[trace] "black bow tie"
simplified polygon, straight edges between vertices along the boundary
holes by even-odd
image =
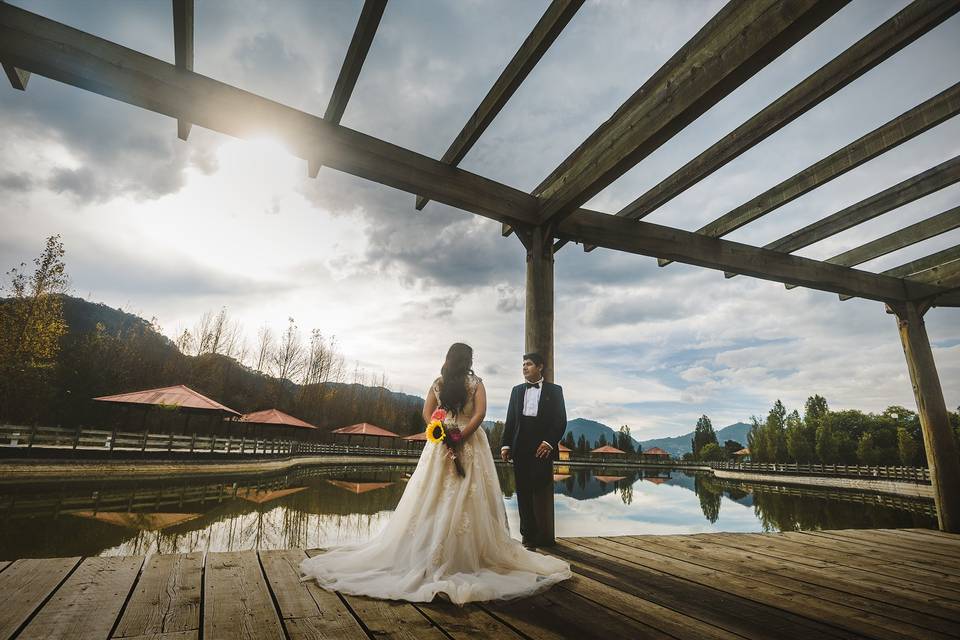
[[[535,388],[539,389],[540,387],[540,383],[531,383],[527,382],[526,381],[525,386],[527,389],[531,388]]]

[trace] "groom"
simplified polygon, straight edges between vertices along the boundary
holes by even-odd
[[[559,459],[559,442],[565,432],[567,422],[562,387],[543,380],[544,358],[536,352],[523,355],[522,369],[525,382],[512,389],[508,407],[502,442],[501,456],[504,461],[513,460],[522,542],[525,547],[532,550],[539,546],[549,546],[554,544],[552,513],[545,508],[552,510],[553,478],[553,460]]]

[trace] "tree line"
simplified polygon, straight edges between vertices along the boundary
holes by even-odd
[[[0,298],[0,420],[16,424],[107,426],[125,418],[123,412],[91,401],[94,397],[182,383],[242,413],[274,407],[327,430],[360,422],[371,422],[405,436],[423,429],[420,398],[390,392],[385,374],[371,375],[357,365],[348,368],[334,338],[314,328],[305,338],[292,317],[279,335],[266,325],[260,328],[254,346],[247,343],[242,326],[224,309],[205,313],[192,328],[183,330],[173,342],[164,335],[155,321],[66,295],[69,284],[61,239],[53,235],[30,271],[24,263],[8,271],[7,297]]]
[[[753,415],[747,441],[751,461],[766,463],[837,464],[852,465],[925,467],[926,461],[919,417],[916,413],[901,406],[890,406],[878,414],[852,410],[831,411],[824,396],[812,395],[805,402],[803,416],[795,409],[788,412],[781,400],[777,399],[764,420]],[[692,444],[692,453],[684,458],[707,461],[732,460],[734,452],[742,448],[740,443],[728,440],[721,447],[708,417],[704,414],[697,423]],[[954,438],[960,443],[960,411],[949,413]]]

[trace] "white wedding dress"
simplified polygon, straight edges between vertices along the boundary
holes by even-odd
[[[384,529],[367,542],[336,546],[301,563],[301,571],[306,577],[315,579],[324,588],[349,594],[427,603],[442,592],[453,603],[519,598],[536,593],[572,576],[569,564],[557,558],[526,550],[519,542],[510,537],[503,498],[487,438],[483,428],[478,428],[463,444],[459,455],[466,477],[460,477],[446,454],[445,445],[427,442],[399,503]],[[466,425],[473,411],[473,395],[480,380],[472,375],[468,380],[468,402],[459,418],[447,418],[446,423]],[[431,391],[438,393],[436,381]]]

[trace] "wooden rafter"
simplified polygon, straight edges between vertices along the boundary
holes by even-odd
[[[30,76],[29,72],[17,68],[11,64],[4,62],[2,66],[12,87],[15,89],[23,91],[25,90]]]
[[[697,232],[715,237],[721,237],[765,215],[907,141],[933,127],[960,113],[960,82],[888,122],[732,210],[700,228]],[[666,266],[667,261],[661,261],[660,266]]]
[[[194,61],[194,19],[195,13],[194,0],[173,0],[173,14],[175,53],[175,67],[192,72]],[[191,123],[178,118],[178,139],[187,140],[191,129]]]
[[[535,224],[538,219],[535,199],[529,194],[314,116],[170,64],[5,3],[0,3],[0,57],[32,72],[118,100],[235,137],[253,137],[269,132],[278,137],[292,154],[308,160],[317,159],[327,166],[414,194],[419,193],[458,208],[499,221],[514,224]]]
[[[330,166],[373,181],[444,202],[452,206],[513,225],[536,226],[540,220],[534,196],[230,86],[12,6],[0,3],[0,57],[25,70],[236,137],[256,136],[268,131],[280,138],[295,155],[308,159],[315,157]],[[939,287],[861,271],[675,229],[579,209],[557,227],[557,237],[667,259],[866,298],[888,301],[926,299],[944,294]]]
[[[355,86],[386,6],[388,0],[365,0],[361,13],[330,99],[323,118],[333,124],[339,124]],[[315,160],[308,160],[308,174],[312,177],[317,177],[321,164]]]
[[[554,223],[564,218],[668,140],[843,7],[846,0],[732,0],[553,172],[537,195],[541,198],[541,223]]]
[[[764,248],[787,252],[793,252],[872,219],[887,212],[960,181],[960,156],[957,156],[932,168],[833,214],[823,219],[819,220],[768,244]]]
[[[557,237],[612,249],[682,262],[708,268],[734,272],[769,280],[882,301],[923,299],[944,293],[941,288],[801,257],[642,221],[634,221],[580,208],[557,227]]]
[[[914,244],[960,227],[960,206],[958,206],[877,239],[844,252],[828,259],[824,262],[846,266],[855,266]],[[787,284],[788,290],[795,286]]]
[[[553,0],[543,15],[505,68],[443,156],[441,161],[454,166],[461,161],[502,109],[582,5],[585,0]],[[430,201],[425,196],[418,196],[415,209],[420,210]]]
[[[926,171],[804,227],[764,246],[764,248],[790,253],[825,239],[960,181],[960,156],[957,156]],[[734,277],[736,273],[727,273],[727,278]]]
[[[641,219],[813,108],[923,35],[960,10],[960,0],[916,0],[770,104],[678,170],[622,209],[616,215],[636,219]],[[923,125],[914,124],[910,138],[940,121]],[[952,106],[956,109],[957,102],[955,86]]]
[[[956,260],[960,260],[960,244],[934,253],[893,268],[881,272],[882,275],[898,278],[907,278],[942,265]],[[840,300],[844,301],[857,296],[840,294]],[[956,305],[960,305],[960,296],[954,296],[958,299]]]
[[[909,276],[909,280],[915,282],[919,282],[947,288],[954,288],[960,285],[960,259],[943,263],[924,271]]]

